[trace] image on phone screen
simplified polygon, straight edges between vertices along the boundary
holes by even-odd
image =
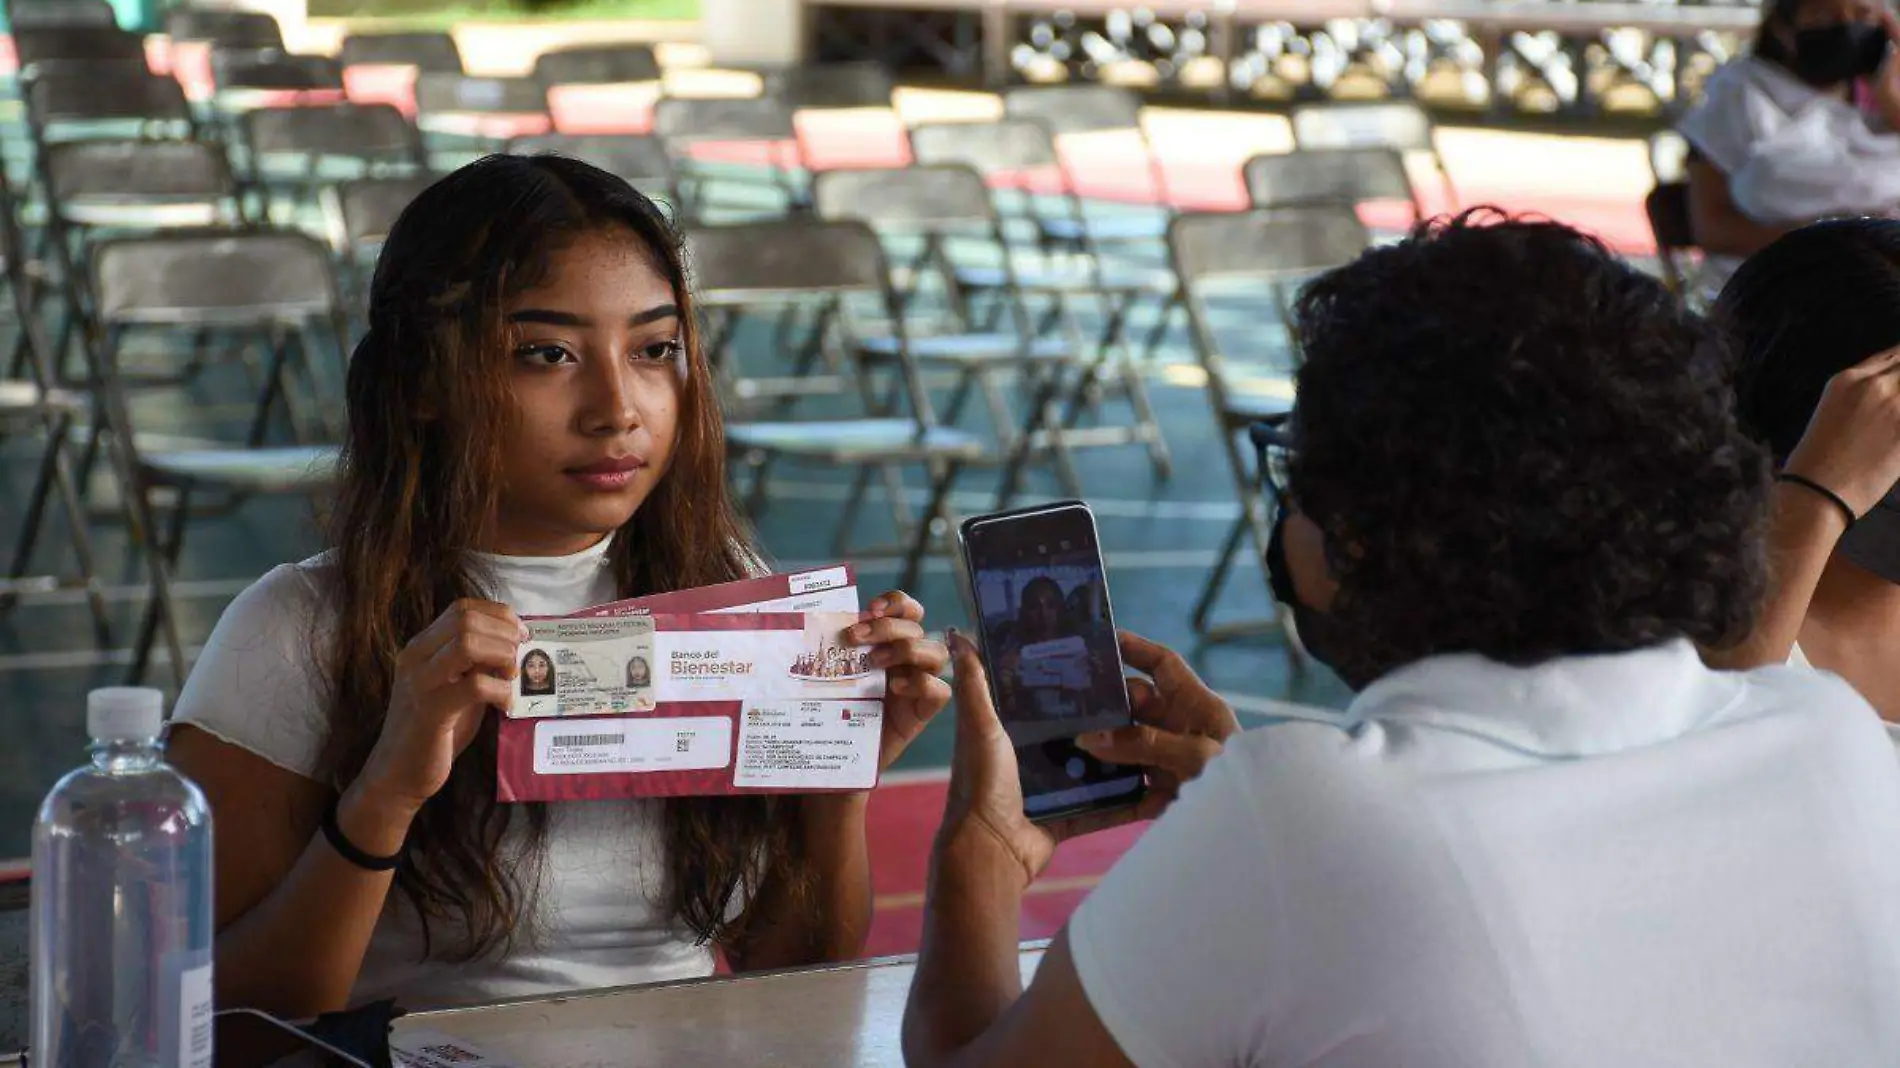
[[[1073,744],[1078,733],[1119,728],[1132,722],[1102,562],[1092,517],[1084,505],[1072,504],[981,518],[966,523],[964,541],[980,635],[999,717],[1014,743],[1028,815],[1041,817],[1124,803],[1141,791],[1138,770],[1103,763]]]

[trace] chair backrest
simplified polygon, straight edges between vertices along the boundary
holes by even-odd
[[[200,231],[102,241],[95,247],[91,262],[96,305],[101,319],[111,325],[146,323],[189,325],[203,322],[288,321],[331,314],[339,305],[329,252],[316,240],[300,232],[269,230]]]
[[[456,73],[425,71],[418,78],[415,88],[416,107],[419,114],[471,113],[490,114],[540,113],[546,111],[546,88],[539,80],[528,77],[474,77]]]
[[[12,0],[7,6],[7,17],[9,25],[13,31],[67,28],[118,28],[116,11],[107,0]]]
[[[405,208],[437,179],[431,176],[366,178],[344,182],[326,191],[325,202],[330,215],[332,241],[340,250],[360,252],[383,242]]]
[[[1690,144],[1681,134],[1673,130],[1663,130],[1652,135],[1647,142],[1648,155],[1653,177],[1659,185],[1687,181],[1687,162],[1690,152]]]
[[[412,123],[391,104],[347,104],[275,107],[252,110],[244,116],[245,142],[253,157],[294,156],[311,158],[324,156],[420,164],[423,159],[421,141]]]
[[[796,137],[791,111],[780,101],[769,97],[747,98],[683,98],[665,97],[657,101],[654,112],[654,131],[667,142],[683,144],[701,141],[735,141],[790,140]]]
[[[1379,147],[1297,151],[1255,156],[1244,162],[1242,174],[1253,208],[1263,208],[1333,204],[1353,204],[1370,200],[1402,200],[1417,205],[1417,195],[1405,166],[1404,156],[1395,149]]]
[[[214,84],[218,90],[342,90],[342,67],[330,56],[291,54],[275,49],[231,48],[213,48],[211,59]]]
[[[1436,152],[1433,122],[1420,105],[1405,101],[1383,101],[1374,103],[1335,103],[1304,105],[1294,109],[1291,118],[1295,142],[1302,149],[1331,149],[1365,147],[1385,147],[1400,151]]]
[[[775,96],[793,110],[820,109],[885,108],[892,106],[897,83],[885,65],[872,61],[793,66],[766,78],[766,94]]]
[[[671,159],[657,138],[640,135],[605,134],[597,135],[549,134],[514,139],[507,147],[511,153],[527,155],[550,153],[578,159],[620,177],[637,186],[644,181],[671,182],[674,172]]]
[[[231,8],[199,8],[181,5],[166,12],[164,24],[166,34],[173,41],[205,41],[216,47],[283,49],[285,44],[280,25],[275,18],[266,12]]]
[[[87,197],[120,201],[215,202],[235,196],[236,185],[222,148],[202,141],[115,139],[66,142],[45,146],[42,164],[50,197],[56,207]]]
[[[30,83],[25,92],[29,118],[41,127],[54,123],[123,120],[191,123],[192,111],[180,84],[174,79],[119,65],[89,70],[61,63]]]
[[[351,34],[344,37],[337,57],[343,66],[370,65],[413,66],[425,72],[460,73],[464,70],[461,54],[453,36],[445,32],[402,32],[388,33]]]
[[[791,218],[730,225],[694,227],[685,232],[688,266],[696,294],[706,302],[744,303],[750,296],[774,297],[801,293],[883,292],[887,278],[884,252],[876,233],[861,222]]]
[[[1183,286],[1191,291],[1197,284],[1211,279],[1242,278],[1273,282],[1310,275],[1351,262],[1370,246],[1370,234],[1352,209],[1343,205],[1311,208],[1185,213],[1170,222],[1168,238],[1172,261]]]
[[[613,84],[660,81],[662,71],[653,48],[644,44],[627,43],[623,44],[575,47],[543,52],[535,62],[534,75],[544,86],[565,85]]]
[[[919,164],[961,164],[972,167],[984,174],[1029,170],[1060,165],[1049,127],[1039,121],[1026,119],[1004,119],[991,122],[956,122],[923,124],[910,129],[910,139],[913,156]]]
[[[15,26],[12,34],[18,62],[23,75],[31,77],[34,65],[45,62],[67,60],[102,61],[127,60],[146,61],[145,47],[141,36],[111,26],[66,26],[37,29]]]
[[[823,170],[814,176],[812,186],[813,208],[820,217],[831,220],[859,220],[875,226],[916,229],[925,231],[993,224],[996,217],[987,186],[975,169],[959,164],[934,164],[897,168]]]
[[[1027,86],[1010,89],[1004,95],[1005,114],[1010,117],[1042,121],[1057,135],[1140,129],[1141,101],[1132,91],[1115,86],[1078,84],[1053,86]]]

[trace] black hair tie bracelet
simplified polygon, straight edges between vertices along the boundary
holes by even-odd
[[[350,842],[341,829],[338,821],[340,798],[331,801],[324,812],[321,823],[322,833],[330,847],[340,856],[354,866],[371,872],[387,872],[397,868],[403,857],[403,851],[399,850],[396,854],[384,857],[369,854]]]
[[[1784,471],[1777,475],[1777,481],[1788,483],[1802,487],[1824,498],[1840,511],[1850,528],[1858,522],[1859,517],[1851,506],[1837,493],[1819,482],[1801,475]]]

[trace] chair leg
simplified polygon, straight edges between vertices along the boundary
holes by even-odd
[[[53,489],[59,463],[59,452],[63,445],[70,419],[62,415],[57,421],[57,429],[49,429],[48,440],[36,473],[23,520],[20,537],[7,573],[7,580],[16,581],[27,575],[44,521],[45,507]],[[0,608],[10,608],[15,598],[10,594],[0,599]]]
[[[101,649],[111,646],[111,630],[107,606],[99,584],[86,513],[64,456],[70,430],[69,425],[62,425],[57,435],[55,458],[53,465],[54,487],[66,516],[73,553],[80,577],[86,588],[89,605],[94,620],[95,638]]]
[[[1204,583],[1193,610],[1192,624],[1196,634],[1205,635],[1209,632],[1209,619],[1215,604],[1224,585],[1242,541],[1247,535],[1251,521],[1244,508],[1224,539],[1215,564]]]
[[[181,550],[185,525],[189,514],[189,491],[180,487],[168,529],[161,542],[156,532],[148,540],[147,558],[151,582],[151,593],[134,646],[133,662],[128,672],[128,684],[137,685],[143,680],[159,630],[163,630],[175,686],[181,687],[186,679],[182,645],[178,632],[171,574]]]
[[[262,445],[268,433],[271,416],[284,391],[285,349],[281,339],[273,328],[267,361],[262,376],[262,388],[256,404],[250,429],[247,438],[247,444],[254,448]]]
[[[851,540],[864,499],[868,493],[873,476],[873,466],[860,464],[855,471],[851,490],[843,509],[835,531],[832,548],[833,556],[846,557],[850,551]]]
[[[953,525],[954,519],[949,507],[950,495],[962,466],[961,461],[945,461],[939,470],[934,472],[930,496],[925,512],[916,525],[905,558],[898,585],[901,590],[914,591],[920,578],[924,560],[934,539],[939,520],[947,526]]]
[[[1117,361],[1123,385],[1141,435],[1147,443],[1151,462],[1156,477],[1164,481],[1172,477],[1171,453],[1140,368],[1130,360],[1123,358]]]
[[[1157,318],[1144,340],[1142,348],[1142,359],[1146,362],[1154,362],[1171,327],[1175,310],[1183,305],[1179,293],[1170,294],[1157,313]]]

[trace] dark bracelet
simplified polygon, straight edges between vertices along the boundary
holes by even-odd
[[[1814,480],[1798,474],[1784,471],[1777,475],[1777,481],[1800,486],[1826,499],[1841,512],[1850,528],[1856,524],[1860,518],[1849,504],[1835,492],[1826,486]]]
[[[338,822],[340,797],[331,801],[322,816],[321,827],[324,838],[332,849],[344,859],[356,867],[373,872],[387,872],[397,868],[405,853],[401,849],[394,855],[381,857],[370,854],[362,850],[348,840]]]

